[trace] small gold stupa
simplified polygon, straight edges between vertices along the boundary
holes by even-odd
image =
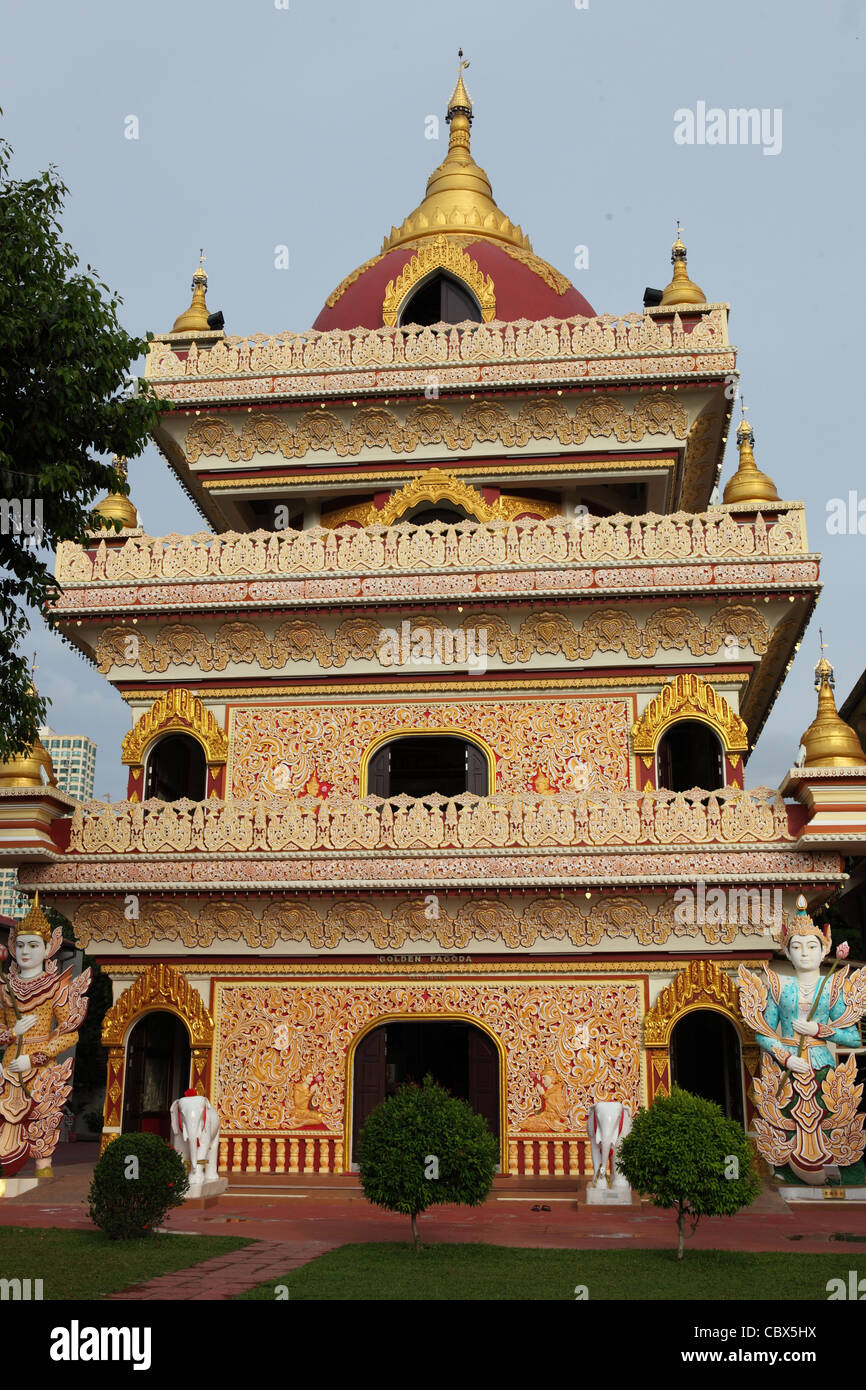
[[[855,730],[842,720],[837,711],[833,691],[835,680],[832,664],[824,657],[822,641],[822,655],[815,668],[815,688],[818,693],[818,706],[816,718],[802,736],[801,742],[806,754],[803,767],[866,767],[866,757]]]
[[[673,278],[663,292],[660,303],[661,307],[698,304],[706,303],[705,293],[689,278],[687,270],[686,248],[682,241],[680,226],[677,222],[677,235],[672,247],[671,259],[673,267]]]
[[[739,453],[739,462],[737,470],[724,488],[723,499],[725,504],[749,502],[759,504],[776,503],[780,500],[773,481],[758,469],[753,450],[754,434],[750,422],[745,416],[747,407],[743,405],[743,417],[737,430],[737,446]]]

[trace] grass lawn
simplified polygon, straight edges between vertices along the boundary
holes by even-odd
[[[42,1279],[44,1300],[82,1299],[95,1300],[162,1274],[194,1265],[204,1260],[229,1253],[249,1244],[249,1240],[238,1237],[180,1235],[155,1235],[139,1240],[113,1241],[99,1231],[80,1231],[51,1228],[9,1228],[0,1228],[0,1277]]]
[[[747,1299],[777,1301],[783,1299],[827,1301],[826,1281],[847,1275],[851,1254],[750,1253],[689,1249],[678,1263],[675,1250],[587,1251],[583,1250],[510,1248],[478,1244],[433,1244],[414,1249],[409,1245],[373,1243],[345,1245],[285,1275],[236,1296],[242,1300],[273,1300],[275,1284],[287,1285],[290,1300],[355,1301],[575,1300],[577,1285],[587,1286],[589,1300],[708,1300]]]

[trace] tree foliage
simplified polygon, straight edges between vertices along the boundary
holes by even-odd
[[[422,1085],[406,1084],[374,1110],[367,1119],[360,1138],[358,1157],[361,1181],[366,1198],[375,1205],[411,1216],[413,1240],[418,1241],[416,1217],[430,1206],[443,1204],[480,1205],[490,1192],[499,1148],[483,1117],[475,1113],[467,1102],[453,1097],[427,1075]]]
[[[0,139],[0,686],[3,692],[0,725],[0,758],[30,748],[45,717],[45,701],[31,691],[27,659],[17,650],[30,626],[25,604],[45,612],[58,591],[43,550],[28,541],[27,517],[35,540],[52,549],[62,540],[83,541],[88,530],[103,525],[115,531],[120,525],[95,519],[91,506],[100,493],[129,491],[121,475],[98,455],[136,456],[143,448],[158,416],[158,401],[145,383],[131,391],[131,366],[146,349],[146,340],[129,336],[118,323],[119,297],[108,289],[90,265],[82,272],[76,253],[62,238],[60,217],[68,191],[53,167],[31,179],[13,180],[9,175],[11,147]]]
[[[677,1209],[678,1257],[682,1259],[686,1220],[691,1224],[689,1235],[693,1235],[702,1216],[731,1215],[754,1200],[761,1184],[753,1168],[748,1139],[741,1125],[726,1118],[718,1105],[674,1086],[669,1097],[658,1097],[650,1108],[639,1112],[618,1151],[618,1167],[633,1188],[643,1195],[650,1195],[657,1206]]]
[[[171,1208],[182,1204],[189,1187],[185,1166],[179,1155],[159,1136],[146,1133],[121,1134],[108,1145],[97,1162],[88,1195],[90,1219],[112,1239],[132,1239],[146,1236],[162,1223]]]

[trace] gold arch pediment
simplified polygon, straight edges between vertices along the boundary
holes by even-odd
[[[655,754],[661,735],[673,724],[689,718],[708,724],[719,736],[727,754],[748,752],[749,747],[748,730],[744,721],[731,707],[727,700],[698,675],[691,673],[681,673],[665,686],[649,703],[641,716],[632,727],[633,752],[638,756],[651,757]]]
[[[490,276],[483,273],[476,262],[456,243],[442,233],[424,242],[404,267],[397,278],[388,282],[382,306],[383,322],[386,327],[396,327],[400,308],[409,293],[423,280],[438,269],[447,271],[467,286],[478,301],[484,322],[491,322],[496,316],[496,305],[494,284]]]
[[[723,1014],[735,1027],[741,1042],[748,1044],[754,1041],[752,1033],[743,1022],[739,1012],[737,987],[725,970],[712,959],[699,959],[690,961],[671,983],[662,990],[653,1006],[644,1016],[644,1044],[646,1048],[668,1048],[673,1028],[686,1014],[696,1010],[710,1010]]]
[[[105,1014],[102,1027],[102,1041],[105,1046],[122,1046],[130,1027],[147,1013],[158,1011],[169,1012],[180,1018],[188,1029],[192,1047],[211,1047],[213,1042],[214,1023],[200,996],[183,975],[161,961],[146,968]]]
[[[192,692],[182,688],[172,688],[159,696],[122,741],[122,763],[136,767],[142,766],[146,751],[154,739],[169,732],[187,733],[198,740],[204,749],[209,767],[225,763],[228,756],[228,737],[213,715]]]

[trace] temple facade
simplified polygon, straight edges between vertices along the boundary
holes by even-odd
[[[483,1114],[499,1140],[501,1173],[573,1176],[589,1170],[586,1111],[593,1099],[646,1105],[676,1082],[714,1099],[749,1128],[758,1045],[737,1012],[736,969],[771,960],[781,922],[801,892],[815,910],[839,891],[866,835],[866,755],[835,709],[830,663],[818,664],[818,715],[777,790],[746,786],[747,761],[809,622],[821,584],[800,501],[785,501],[756,462],[751,424],[731,420],[738,371],[726,303],[692,283],[678,231],[670,283],[629,314],[598,314],[499,207],[470,147],[472,104],[461,72],[448,106],[449,147],[420,204],[330,295],[310,331],[229,337],[207,308],[205,271],[195,272],[191,307],[150,348],[145,374],[165,403],[156,442],[207,524],[197,535],[145,535],[129,498],[109,497],[99,510],[123,526],[58,551],[60,630],[128,701],[134,722],[118,753],[129,773],[126,801],[77,806],[55,788],[38,751],[0,769],[0,847],[23,885],[69,916],[79,942],[112,976],[115,1001],[103,1024],[109,1062],[104,1138],[137,1128],[167,1133],[169,1103],[191,1085],[214,1101],[222,1120],[220,1170],[233,1175],[350,1172],[363,1119],[399,1083],[431,1074]],[[735,428],[737,457],[723,480],[724,445]]]

